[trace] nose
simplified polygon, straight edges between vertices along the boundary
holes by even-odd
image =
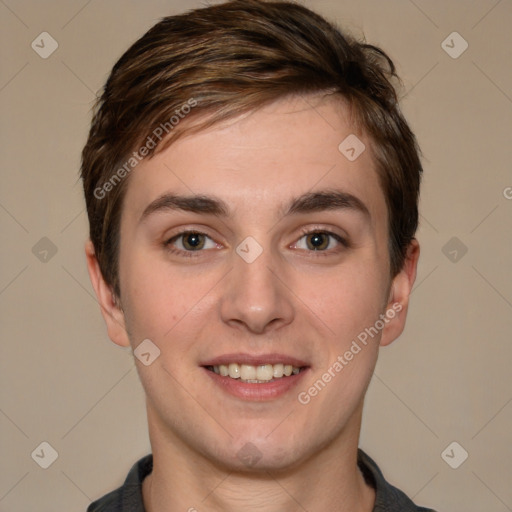
[[[254,334],[261,334],[271,332],[291,323],[295,315],[290,289],[284,284],[286,280],[285,269],[279,263],[277,258],[273,258],[270,250],[264,250],[256,260],[249,262],[245,260],[237,254],[233,253],[233,261],[234,267],[227,277],[227,282],[220,300],[220,313],[223,321],[232,327],[248,331]]]

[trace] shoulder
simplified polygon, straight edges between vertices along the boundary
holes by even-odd
[[[358,465],[368,485],[371,485],[375,490],[375,503],[373,512],[390,512],[394,511],[407,512],[436,512],[431,509],[417,506],[413,502],[405,493],[388,483],[376,463],[366,453],[359,449],[358,452]]]
[[[147,475],[151,473],[153,464],[153,460],[152,453],[144,457],[135,463],[130,470],[122,486],[91,503],[87,509],[87,512],[144,512],[142,493],[142,482]]]

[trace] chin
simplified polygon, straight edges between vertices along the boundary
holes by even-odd
[[[230,441],[230,445],[225,447],[226,452],[220,456],[222,464],[229,467],[230,471],[245,472],[262,472],[262,473],[287,471],[299,465],[317,450],[314,446],[307,447],[292,433],[284,431],[279,433],[268,431],[263,435],[250,435],[246,429],[244,434]]]

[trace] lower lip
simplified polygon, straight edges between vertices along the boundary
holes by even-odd
[[[262,401],[276,399],[286,394],[299,383],[307,372],[309,368],[306,368],[297,374],[286,377],[279,378],[265,383],[250,383],[244,382],[239,379],[233,379],[229,377],[224,377],[210,370],[203,368],[210,378],[225,391],[238,398],[251,401]]]

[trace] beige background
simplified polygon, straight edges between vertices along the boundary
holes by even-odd
[[[455,1],[307,0],[303,2],[391,53],[405,82],[403,108],[419,139],[426,159],[419,238],[423,249],[408,325],[402,338],[383,351],[367,399],[361,446],[379,463],[387,478],[420,503],[444,511],[512,511],[512,386],[511,382],[512,330],[512,2],[508,0]],[[120,54],[161,17],[201,5],[199,1],[170,0],[52,1],[1,0],[1,160],[0,227],[2,231],[0,281],[1,356],[0,419],[1,442],[0,511],[84,511],[90,502],[121,484],[134,461],[149,452],[143,394],[130,353],[109,342],[86,272],[83,250],[87,227],[78,172],[80,152],[85,141],[93,98]],[[31,42],[45,30],[59,43],[56,52],[44,60],[31,48]],[[470,455],[458,469],[452,469],[440,455],[452,441],[457,441]],[[58,452],[58,459],[45,471],[30,456],[43,440]],[[455,30],[470,44],[467,50],[455,60],[440,45]],[[58,250],[41,262],[42,253],[32,249],[43,236],[49,238]],[[468,250],[450,254],[454,247],[442,248],[455,236]],[[449,41],[453,52],[461,48],[459,40]],[[448,452],[456,462],[461,451]]]

